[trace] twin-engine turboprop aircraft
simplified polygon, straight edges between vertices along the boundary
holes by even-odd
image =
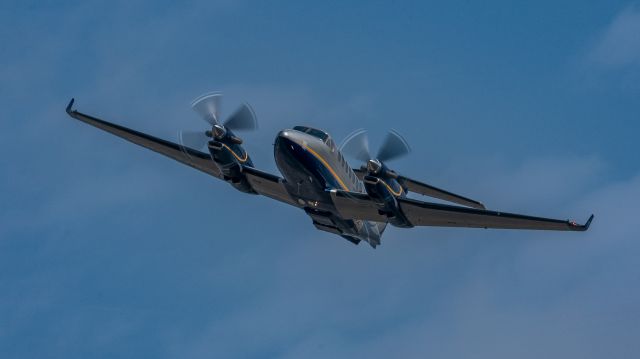
[[[209,130],[200,132],[180,132],[178,144],[126,128],[74,110],[72,99],[65,110],[70,116],[141,146],[152,150],[227,182],[240,191],[251,194],[259,194],[302,209],[309,215],[317,229],[337,234],[355,244],[365,240],[374,248],[381,243],[381,236],[387,224],[404,228],[425,226],[584,231],[589,228],[593,214],[583,226],[572,221],[536,217],[486,210],[482,203],[406,177],[388,168],[386,162],[409,153],[409,147],[400,135],[391,130],[375,158],[370,156],[366,133],[362,130],[354,132],[339,149],[326,132],[310,127],[300,126],[280,131],[275,139],[274,156],[282,177],[256,169],[235,131],[252,130],[258,128],[255,114],[249,105],[244,104],[222,123],[219,114],[221,94],[214,93],[201,96],[192,103],[193,108],[211,126]],[[420,201],[406,197],[408,191],[458,204],[450,205]],[[366,163],[360,168],[352,169],[342,155],[343,151]],[[209,153],[199,151],[205,145]]]

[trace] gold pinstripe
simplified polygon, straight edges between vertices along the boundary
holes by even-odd
[[[308,146],[305,146],[305,149],[309,151],[315,157],[326,167],[338,182],[345,191],[349,191],[349,189],[342,180],[324,158]]]
[[[242,158],[235,153],[230,147],[223,143],[222,142],[222,146],[228,149],[235,158],[241,162],[246,162],[248,158],[248,154],[246,151],[244,154],[244,158]]]
[[[403,190],[402,186],[400,186],[400,190],[399,192],[395,192],[389,184],[388,184],[383,180],[381,180],[381,181],[393,195],[398,196],[400,196],[402,194]]]

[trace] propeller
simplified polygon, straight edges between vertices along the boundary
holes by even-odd
[[[228,139],[232,142],[240,144],[243,141],[232,132],[237,131],[249,131],[257,129],[257,119],[253,110],[248,103],[244,103],[223,122],[220,122],[220,114],[222,95],[219,91],[202,95],[195,99],[191,105],[194,111],[198,113],[202,119],[211,126],[210,130],[202,131],[180,131],[178,135],[180,143],[183,146],[199,149],[203,148],[211,139],[221,140]]]
[[[390,130],[387,135],[376,156],[372,157],[370,153],[367,132],[364,128],[355,131],[345,139],[340,147],[342,153],[366,163],[367,170],[371,174],[377,174],[383,167],[382,163],[396,159],[405,156],[411,151],[407,142],[399,133],[394,130]]]
[[[383,162],[393,160],[406,155],[410,152],[410,147],[404,138],[396,131],[390,130],[387,135],[375,158],[372,158],[369,151],[369,144],[366,130],[362,129],[355,131],[346,138],[339,149],[346,155],[367,163],[362,167],[361,171],[365,170],[369,176],[380,177],[390,177],[394,179],[407,190],[416,193],[478,209],[485,209],[485,207],[481,202],[459,195],[450,192],[416,180],[403,176],[388,168]]]

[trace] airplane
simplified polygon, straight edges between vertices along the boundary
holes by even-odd
[[[350,135],[339,148],[327,132],[309,126],[298,126],[280,131],[275,138],[274,157],[281,176],[269,173],[256,168],[236,131],[256,130],[257,126],[255,113],[247,103],[243,104],[222,123],[220,116],[221,93],[207,93],[192,101],[192,108],[211,126],[205,131],[193,132],[181,131],[178,144],[99,119],[73,109],[74,98],[69,103],[65,110],[71,117],[163,155],[231,184],[236,189],[247,194],[262,195],[304,210],[317,229],[339,235],[355,245],[364,241],[374,248],[381,244],[381,237],[388,224],[402,228],[421,226],[574,231],[587,231],[593,219],[592,214],[583,225],[573,221],[546,218],[488,210],[480,202],[407,177],[389,168],[387,162],[407,154],[410,150],[406,141],[396,131],[390,131],[375,157],[370,155],[366,131],[359,130]],[[407,197],[409,191],[453,204],[422,201]],[[352,168],[344,158],[343,152],[365,163],[359,168]],[[206,146],[208,152],[200,151]]]

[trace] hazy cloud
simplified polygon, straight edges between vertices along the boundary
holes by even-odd
[[[619,68],[625,68],[631,66],[640,66],[640,9],[636,6],[629,6],[619,13],[599,37],[593,47],[588,57],[590,62],[604,68],[614,69]]]
[[[502,81],[522,68],[498,59],[510,57],[513,47],[503,47],[510,34],[514,44],[522,44],[517,31],[494,34],[495,22],[469,10],[471,22],[459,18],[457,4],[429,7],[414,21],[389,11],[357,6],[345,12],[319,2],[312,10],[296,2],[278,8],[263,3],[199,1],[172,7],[123,1],[45,6],[24,3],[0,12],[2,38],[9,51],[0,60],[2,123],[0,238],[0,353],[7,357],[340,357],[631,357],[638,352],[639,251],[637,218],[640,181],[635,161],[617,155],[638,152],[630,146],[620,153],[608,150],[622,140],[606,128],[632,133],[638,128],[598,120],[589,130],[598,134],[587,138],[566,129],[585,128],[581,116],[567,116],[569,127],[556,127],[558,118],[541,116],[531,128],[520,122],[473,122],[479,119],[510,116],[498,104],[512,100],[517,112],[537,111],[550,103],[528,83],[535,83],[539,72],[526,73],[508,98],[492,84],[466,75],[479,70]],[[374,145],[389,127],[399,129],[412,144],[413,155],[392,165],[408,175],[486,202],[489,208],[582,221],[593,211],[597,217],[588,233],[568,233],[421,228],[409,230],[390,227],[377,251],[314,229],[304,212],[262,197],[237,193],[229,185],[66,117],[63,105],[74,95],[80,110],[171,140],[178,129],[204,126],[188,106],[193,97],[210,90],[225,90],[225,114],[241,101],[252,103],[260,120],[260,131],[242,136],[258,167],[275,171],[271,144],[279,128],[305,123],[328,129],[338,141],[356,127],[370,128]],[[591,64],[605,68],[634,66],[638,57],[633,37],[638,9],[632,6],[621,13],[594,46]],[[620,109],[623,118],[635,118],[637,107],[621,107],[616,99],[599,103],[590,95],[567,102],[561,95],[552,105],[574,111],[583,104]],[[473,49],[472,43],[490,47],[486,64],[479,67],[472,50],[465,57],[450,49]],[[361,32],[372,24],[383,29],[400,52],[386,50],[376,35]],[[540,25],[537,11],[528,19],[508,14],[509,24],[533,28]],[[535,34],[544,40],[564,35],[555,20]],[[555,55],[542,49],[524,60],[535,69]],[[480,34],[485,26],[493,35],[464,40],[449,33],[452,25],[457,33]],[[517,142],[529,136],[531,148],[506,146],[505,137]],[[537,140],[558,133],[557,145],[547,149]],[[579,144],[592,143],[597,136],[606,137],[602,145],[585,149]],[[434,52],[429,32],[445,45]]]
[[[285,253],[277,254],[267,290],[257,292],[241,306],[210,323],[207,330],[175,348],[176,352],[197,358],[233,353],[240,356],[253,356],[267,353],[288,357],[426,357],[468,357],[478,353],[497,358],[517,357],[528,358],[565,356],[591,358],[609,357],[624,358],[640,349],[628,344],[629,337],[612,332],[637,333],[640,329],[633,299],[639,294],[635,282],[640,274],[633,264],[640,248],[632,239],[637,232],[634,214],[640,211],[639,204],[625,200],[640,194],[640,175],[630,179],[592,189],[568,200],[562,187],[545,188],[546,214],[566,210],[576,213],[584,212],[586,207],[595,211],[596,219],[590,233],[569,233],[416,228],[412,230],[391,229],[378,251],[339,244],[323,234],[310,232],[311,242],[294,243]],[[520,181],[537,180],[545,173],[559,171],[567,183],[584,182],[584,176],[597,177],[597,171],[563,171],[565,161],[532,160],[516,168],[499,170],[497,177],[517,188]],[[521,199],[530,198],[534,188],[503,198],[504,206],[524,208]],[[485,189],[492,178],[479,177],[475,182]],[[582,166],[593,163],[592,159],[571,159]],[[494,187],[494,192],[483,192],[489,199],[502,189]],[[246,338],[239,344],[234,338]]]

